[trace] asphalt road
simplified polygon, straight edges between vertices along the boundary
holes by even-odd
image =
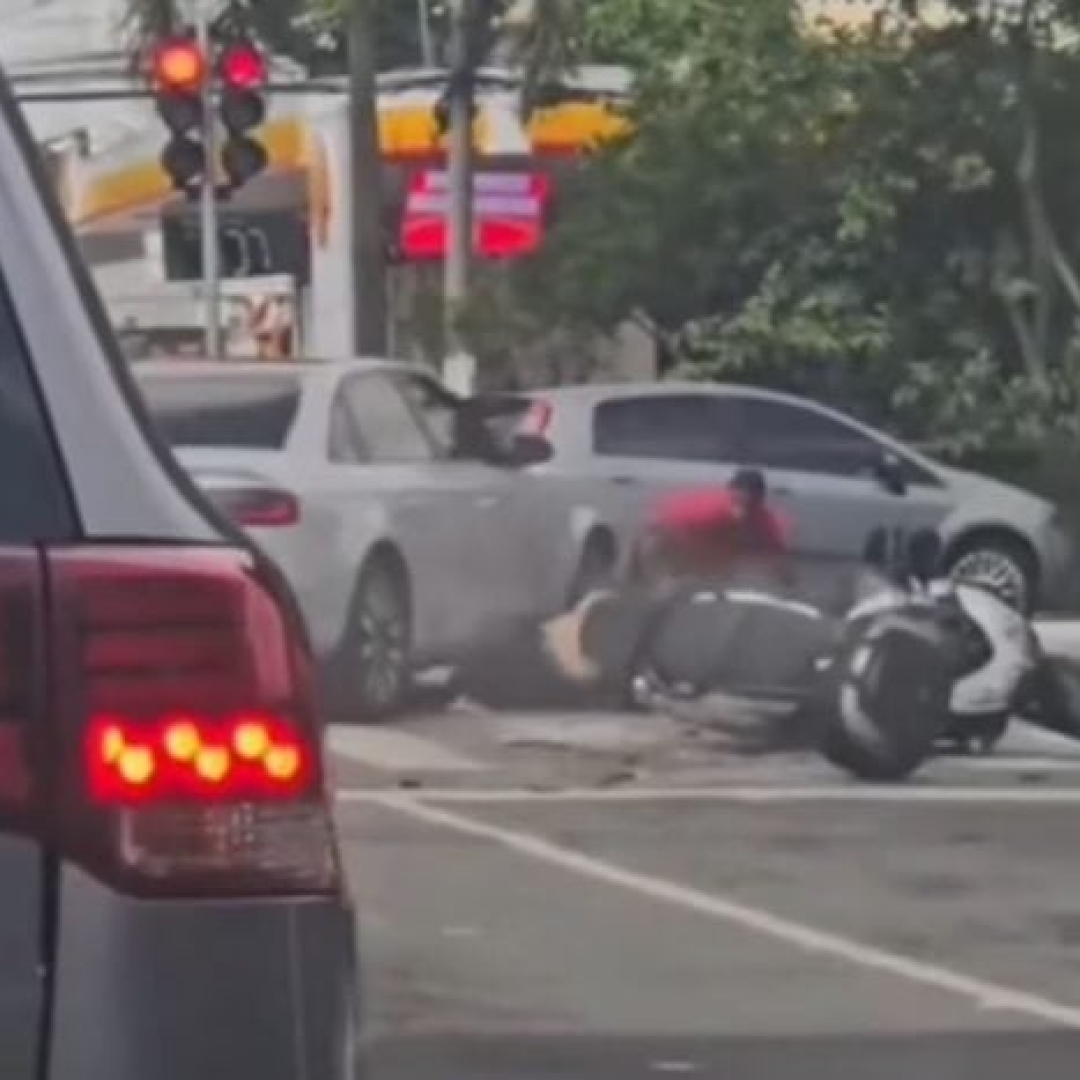
[[[685,1075],[731,1079],[992,1080],[1080,1076],[1080,829],[1080,749],[1021,734],[992,759],[939,762],[914,784],[898,789],[857,787],[808,757],[750,761],[729,757],[701,732],[636,717],[485,717],[464,713],[377,731],[343,730],[333,735],[342,838],[358,901],[365,986],[367,1060],[372,1080],[548,1080]]]

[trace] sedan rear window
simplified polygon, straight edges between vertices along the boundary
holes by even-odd
[[[278,449],[284,446],[299,409],[301,390],[300,380],[284,376],[264,377],[235,377],[215,376],[202,378],[139,375],[139,381],[150,412],[161,434],[172,447],[228,447],[250,449]]]

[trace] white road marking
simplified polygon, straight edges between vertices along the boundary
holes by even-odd
[[[638,895],[737,926],[758,935],[862,969],[896,977],[968,999],[981,1008],[1010,1010],[1053,1025],[1080,1029],[1080,1009],[1043,996],[971,976],[949,968],[907,957],[750,906],[719,893],[709,893],[665,879],[633,870],[561,846],[535,834],[504,828],[458,813],[428,805],[418,799],[388,793],[379,800],[383,806],[428,824],[489,841],[516,853],[587,878],[627,890]]]
[[[1069,759],[1032,755],[1003,755],[1001,756],[973,757],[969,758],[959,757],[945,759],[953,766],[976,773],[981,772],[1034,772],[1048,773],[1052,772],[1065,773],[1080,771],[1080,759],[1076,758]]]
[[[333,754],[388,772],[477,772],[485,768],[481,763],[449,749],[434,740],[423,738],[398,729],[367,727],[335,726],[329,728],[328,745]]]
[[[441,936],[448,938],[475,938],[480,936],[480,931],[477,927],[469,926],[445,926],[440,929]]]
[[[546,803],[620,804],[660,802],[767,803],[837,803],[898,804],[903,803],[1033,806],[1080,805],[1080,788],[1011,786],[1007,787],[914,786],[902,787],[872,786],[770,786],[766,783],[753,786],[674,788],[644,787],[610,788],[570,788],[547,790],[519,788],[425,788],[419,796],[426,801],[455,804],[513,804]],[[342,803],[382,803],[388,794],[377,789],[347,788],[338,790],[336,797]]]

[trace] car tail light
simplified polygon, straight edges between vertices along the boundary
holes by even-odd
[[[298,523],[300,516],[300,502],[293,493],[273,485],[253,483],[240,485],[209,487],[206,492],[213,502],[232,520],[243,527],[254,528],[286,527]]]
[[[50,786],[57,795],[52,811],[61,847],[107,879],[136,892],[175,894],[333,891],[340,880],[311,690],[311,665],[301,635],[289,624],[290,612],[258,572],[251,555],[230,549],[133,547],[98,550],[82,547],[49,553],[52,719],[61,753]]]
[[[545,399],[534,399],[530,405],[522,421],[521,428],[523,433],[538,436],[547,436],[553,416],[553,405]]]

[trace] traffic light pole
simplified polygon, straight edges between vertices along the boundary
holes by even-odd
[[[468,39],[472,7],[471,0],[452,0],[451,9],[448,183],[448,241],[445,268],[444,304],[444,325],[446,368],[445,374],[451,382],[471,384],[474,375],[467,344],[461,333],[460,324],[468,300],[470,272],[474,244],[473,197],[473,140],[472,135],[474,98]],[[456,388],[467,391],[472,389],[470,384]]]
[[[431,22],[431,15],[428,5],[428,0],[417,0],[417,13],[419,36],[421,48],[421,64],[426,68],[434,67],[436,61]]]
[[[200,195],[200,220],[205,331],[205,349],[209,359],[219,359],[224,357],[220,313],[220,273],[218,239],[217,166],[218,151],[217,124],[213,78],[206,78],[203,84],[203,124],[202,137],[205,159]],[[207,4],[204,0],[197,7],[195,25],[197,42],[204,55],[208,57],[213,53]]]
[[[350,0],[348,31],[348,72],[349,172],[352,197],[351,203],[350,248],[352,267],[353,345],[356,355],[380,357],[388,354],[390,321],[382,203],[382,162],[379,136],[377,67],[374,46],[375,0]]]

